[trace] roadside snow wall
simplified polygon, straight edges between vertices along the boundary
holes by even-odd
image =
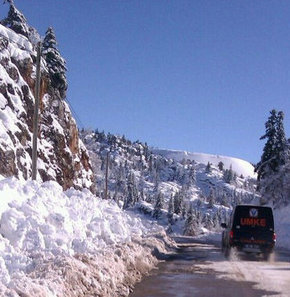
[[[124,212],[114,203],[102,200],[91,194],[89,190],[78,191],[72,188],[64,192],[61,187],[55,182],[38,183],[30,181],[20,181],[14,178],[0,180],[0,296],[23,296],[36,297],[56,296],[60,297],[73,296],[93,296],[114,297],[127,296],[131,288],[136,281],[140,280],[142,275],[152,269],[158,261],[151,253],[156,249],[161,253],[166,253],[165,245],[170,245],[162,228],[137,216],[132,213]]]

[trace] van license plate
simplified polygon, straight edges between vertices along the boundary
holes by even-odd
[[[247,244],[246,243],[245,248],[256,249],[260,248],[256,245],[252,244]]]

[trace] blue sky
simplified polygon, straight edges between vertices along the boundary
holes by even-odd
[[[140,140],[156,147],[233,156],[253,162],[259,161],[264,143],[258,139],[264,132],[264,125],[271,109],[283,110],[285,114],[285,131],[289,138],[290,130],[290,1],[274,1],[243,0],[239,1],[149,0],[48,0],[14,0],[16,7],[24,13],[30,25],[35,27],[42,36],[50,25],[54,28],[60,52],[67,62],[68,70],[67,75],[69,86],[67,97],[80,119],[78,125],[127,136],[131,140]],[[0,5],[1,19],[7,15],[8,5]]]

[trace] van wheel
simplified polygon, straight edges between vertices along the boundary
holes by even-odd
[[[226,252],[225,251],[225,246],[223,242],[222,241],[221,248],[222,253]]]
[[[227,259],[230,258],[231,252],[231,247],[225,247],[224,252],[224,254]]]
[[[263,256],[263,260],[268,261],[270,260],[271,254],[272,253],[269,253],[265,252],[264,254],[263,252],[262,258]]]

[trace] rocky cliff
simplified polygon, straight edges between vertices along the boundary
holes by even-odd
[[[36,43],[40,38],[35,29],[29,26],[24,16],[11,3],[8,17],[1,21],[0,30],[0,175],[7,177],[14,176],[20,179],[27,179],[31,178],[32,159],[31,161],[34,103],[34,92],[36,77]],[[79,188],[88,188],[93,191],[93,175],[87,150],[78,136],[78,128],[65,99],[67,86],[65,75],[65,60],[60,56],[56,46],[56,42],[50,40],[55,37],[51,27],[45,41],[41,61],[40,120],[38,138],[38,171],[37,178],[43,181],[55,180],[65,189],[72,187]]]

